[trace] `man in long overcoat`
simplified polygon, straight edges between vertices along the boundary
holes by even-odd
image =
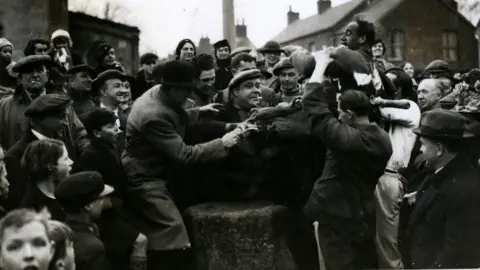
[[[184,139],[186,130],[189,125],[198,122],[199,116],[216,109],[211,105],[185,111],[182,106],[191,93],[194,86],[194,69],[191,64],[181,60],[173,60],[164,65],[163,84],[149,90],[135,101],[127,121],[126,134],[126,145],[122,161],[128,176],[127,191],[127,204],[134,210],[132,222],[148,239],[149,250],[147,266],[151,269],[182,269],[185,253],[190,247],[190,241],[181,215],[168,189],[169,182],[175,181],[175,176],[189,165],[221,159],[227,156],[227,151],[237,143],[240,132],[238,129],[226,134],[222,138],[201,144],[193,145],[186,145]]]

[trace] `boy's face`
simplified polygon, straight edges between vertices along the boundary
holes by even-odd
[[[44,224],[38,221],[32,221],[19,228],[12,226],[5,229],[1,245],[0,265],[2,269],[16,270],[25,269],[29,269],[48,270],[49,265],[54,253],[54,246],[47,236],[47,230]]]
[[[116,144],[118,136],[120,132],[118,125],[117,125],[115,121],[114,123],[110,123],[106,125],[102,126],[102,127],[100,131],[94,131],[94,134],[96,138],[105,140],[114,144]]]

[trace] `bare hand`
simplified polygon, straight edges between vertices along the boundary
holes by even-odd
[[[209,104],[199,108],[199,112],[202,113],[207,113],[218,114],[222,109],[223,111],[224,106],[222,104],[218,103],[213,103]]]
[[[236,128],[236,129],[224,135],[221,139],[225,148],[228,149],[236,145],[240,139],[242,132],[242,130],[238,128]]]
[[[140,233],[139,234],[133,245],[132,255],[141,256],[146,256],[147,254],[148,241],[146,236]]]
[[[316,64],[322,64],[327,65],[333,61],[333,60],[330,55],[332,53],[327,49],[323,49],[325,50],[318,51],[314,53],[313,54]]]
[[[372,104],[375,105],[379,105],[383,103],[383,99],[380,97],[376,97],[372,96],[371,101]]]

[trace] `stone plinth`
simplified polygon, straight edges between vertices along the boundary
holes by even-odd
[[[211,203],[194,206],[185,211],[185,220],[191,239],[194,256],[193,257],[195,270],[296,270],[295,265],[286,244],[288,221],[288,215],[286,207],[263,202],[248,202],[244,203]]]

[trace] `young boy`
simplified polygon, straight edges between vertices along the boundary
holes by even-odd
[[[51,265],[50,269],[65,270],[75,270],[75,261],[73,241],[73,230],[64,223],[54,220],[48,220],[48,232],[51,238],[55,245],[55,250],[53,258],[50,264]]]

